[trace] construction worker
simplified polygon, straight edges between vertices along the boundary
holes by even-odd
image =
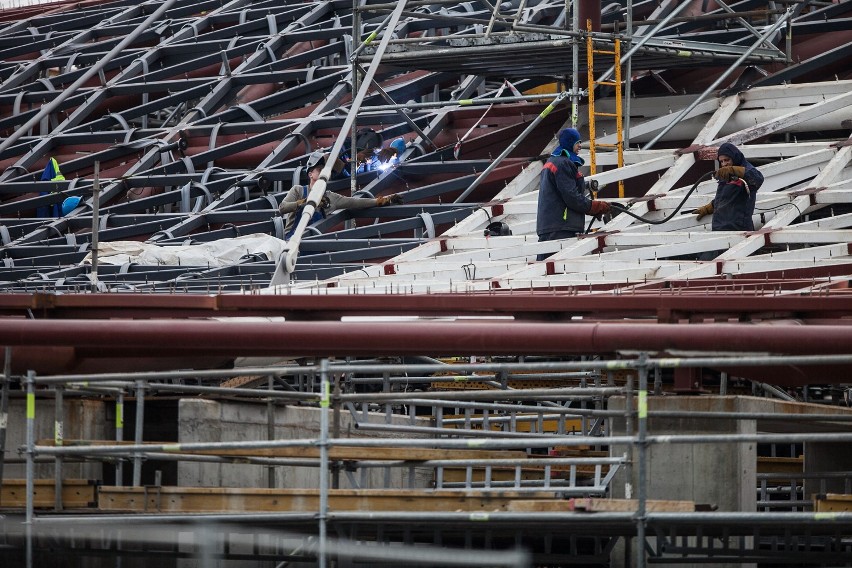
[[[753,216],[757,191],[762,185],[764,178],[760,171],[747,161],[741,151],[732,143],[722,143],[717,154],[719,167],[714,176],[718,182],[716,193],[712,201],[696,210],[696,221],[708,215],[713,215],[711,227],[713,231],[754,231]]]
[[[289,215],[285,227],[285,238],[289,239],[292,235],[311,189],[318,179],[326,160],[325,154],[318,150],[309,156],[307,163],[309,185],[296,185],[291,188],[279,206],[279,213]],[[377,206],[383,206],[402,203],[402,197],[397,194],[375,198],[368,198],[346,197],[330,191],[326,191],[310,222],[310,225],[323,219],[330,213],[339,209],[364,209]]]
[[[723,143],[716,154],[720,166],[714,175],[718,182],[715,197],[710,203],[696,209],[696,220],[700,221],[704,217],[712,214],[711,231],[754,231],[753,216],[756,199],[756,193],[764,181],[764,176],[751,164],[747,161],[741,151],[732,143]],[[697,259],[703,261],[715,259],[723,250],[714,250],[700,253]]]
[[[537,213],[536,229],[540,242],[572,238],[584,230],[585,214],[596,217],[610,213],[611,208],[608,202],[590,199],[584,195],[585,186],[583,176],[578,170],[585,162],[578,154],[580,147],[580,134],[575,128],[567,128],[560,132],[558,145],[544,165],[541,171]],[[546,260],[552,252],[537,255],[537,260]]]
[[[48,161],[40,177],[40,181],[61,181],[66,180],[60,170],[59,164],[55,158],[51,157]],[[36,216],[42,218],[47,217],[59,217],[61,208],[59,203],[55,203],[49,206],[37,207]],[[40,195],[47,195],[49,192],[40,192]]]
[[[406,147],[405,140],[400,137],[395,139],[386,147],[382,149],[383,139],[381,135],[370,128],[363,128],[356,131],[356,152],[357,168],[356,173],[360,173],[378,170],[383,170],[390,166],[398,164],[400,158]]]

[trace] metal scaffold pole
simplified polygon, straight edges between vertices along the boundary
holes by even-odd
[[[320,496],[319,519],[319,568],[325,568],[326,564],[327,532],[327,523],[329,492],[329,435],[331,390],[328,369],[328,360],[324,358],[320,362],[320,388],[321,392],[320,405],[321,410],[320,421],[320,438],[318,443],[320,450],[320,467],[319,484]]]

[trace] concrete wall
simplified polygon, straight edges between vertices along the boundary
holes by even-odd
[[[648,446],[648,499],[688,500],[717,507],[719,511],[756,511],[756,444],[707,443],[695,444],[680,444],[674,443]],[[675,419],[649,419],[648,424],[648,435],[672,434],[683,435],[756,433],[755,420],[730,420],[679,418]],[[687,396],[683,397],[648,397],[648,411],[736,412],[740,408],[736,397]],[[634,467],[632,477],[627,478],[623,468],[615,478],[611,494],[616,498],[625,498],[625,484],[629,482],[634,489],[633,497],[637,497],[638,471]],[[621,418],[613,421],[613,435],[625,434],[625,421]],[[610,400],[610,410],[624,409],[624,398]],[[611,448],[613,456],[625,451],[623,446]]]
[[[179,409],[179,439],[180,443],[197,442],[222,442],[267,440],[267,408],[265,404],[214,401],[197,399],[181,399]],[[269,487],[269,467],[260,465],[181,462],[178,467],[178,485],[208,487]],[[280,406],[275,409],[274,439],[318,439],[320,432],[321,409],[296,406]],[[361,488],[408,487],[412,478],[415,487],[430,487],[432,480],[432,470],[421,468],[390,468],[380,467],[353,473],[355,483]],[[273,467],[275,488],[318,488],[319,468],[287,465]],[[395,437],[385,432],[380,435],[355,430],[353,421],[349,412],[341,412],[341,437]],[[348,476],[341,472],[339,488],[355,488]],[[368,420],[375,423],[385,423],[385,414],[371,413]],[[410,425],[410,419],[404,416],[392,416],[392,423]],[[417,425],[429,425],[428,418],[419,418]]]
[[[655,500],[687,500],[716,507],[720,511],[756,511],[756,477],[757,457],[756,444],[713,443],[689,444],[672,443],[649,445],[647,456],[647,498]],[[657,418],[648,420],[648,435],[748,434],[756,432],[756,423],[752,419],[742,421],[692,418],[662,419]],[[734,412],[739,410],[738,397],[687,396],[667,397],[648,397],[648,411]],[[612,498],[638,497],[638,466],[631,468],[620,468],[611,485]],[[623,543],[619,542],[611,556],[613,568],[625,566]],[[613,420],[611,432],[615,436],[635,433],[636,421],[633,432],[627,432],[625,420],[619,417]],[[625,398],[620,397],[609,400],[609,410],[624,410]],[[623,446],[611,446],[610,455],[619,456],[626,452],[630,455],[630,449]],[[638,453],[634,451],[634,464],[638,464]],[[655,537],[648,537],[648,541],[654,545]],[[688,562],[677,566],[691,566]],[[741,568],[743,564],[730,564],[736,566]]]
[[[107,429],[105,406],[103,401],[65,397],[64,402],[64,422],[63,439],[104,440]],[[24,457],[18,450],[26,444],[26,407],[25,398],[16,396],[9,401],[5,452],[4,479],[25,479],[25,464],[12,462]],[[56,417],[54,398],[43,399],[36,397],[35,436],[36,440],[54,439],[54,425]],[[64,478],[89,479],[102,479],[102,466],[98,463],[75,463],[66,461],[63,465],[63,474]],[[52,459],[50,463],[37,463],[34,476],[39,479],[54,479],[54,467]]]

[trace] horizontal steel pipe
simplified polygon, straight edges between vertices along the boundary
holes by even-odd
[[[162,353],[186,355],[216,354],[222,356],[266,355],[345,356],[442,355],[463,353],[467,355],[530,354],[547,355],[609,353],[619,351],[669,351],[764,352],[778,354],[847,354],[852,352],[852,327],[839,325],[806,326],[796,325],[761,326],[748,324],[540,323],[503,321],[496,322],[292,322],[173,321],[8,320],[0,322],[0,344],[9,346],[50,347],[74,347],[79,350],[125,350],[138,356]]]

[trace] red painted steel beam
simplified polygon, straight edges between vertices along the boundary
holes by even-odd
[[[189,318],[260,316],[305,320],[335,320],[345,316],[380,316],[403,315],[441,316],[512,316],[517,319],[558,321],[577,316],[599,320],[608,319],[640,318],[671,322],[693,319],[736,320],[819,319],[826,323],[852,324],[852,295],[833,290],[830,295],[803,295],[765,296],[736,292],[716,293],[701,291],[674,294],[664,291],[619,295],[559,293],[555,292],[459,294],[330,295],[303,295],[97,294],[60,295],[48,294],[0,294],[0,315],[53,319],[70,318],[74,319]]]

